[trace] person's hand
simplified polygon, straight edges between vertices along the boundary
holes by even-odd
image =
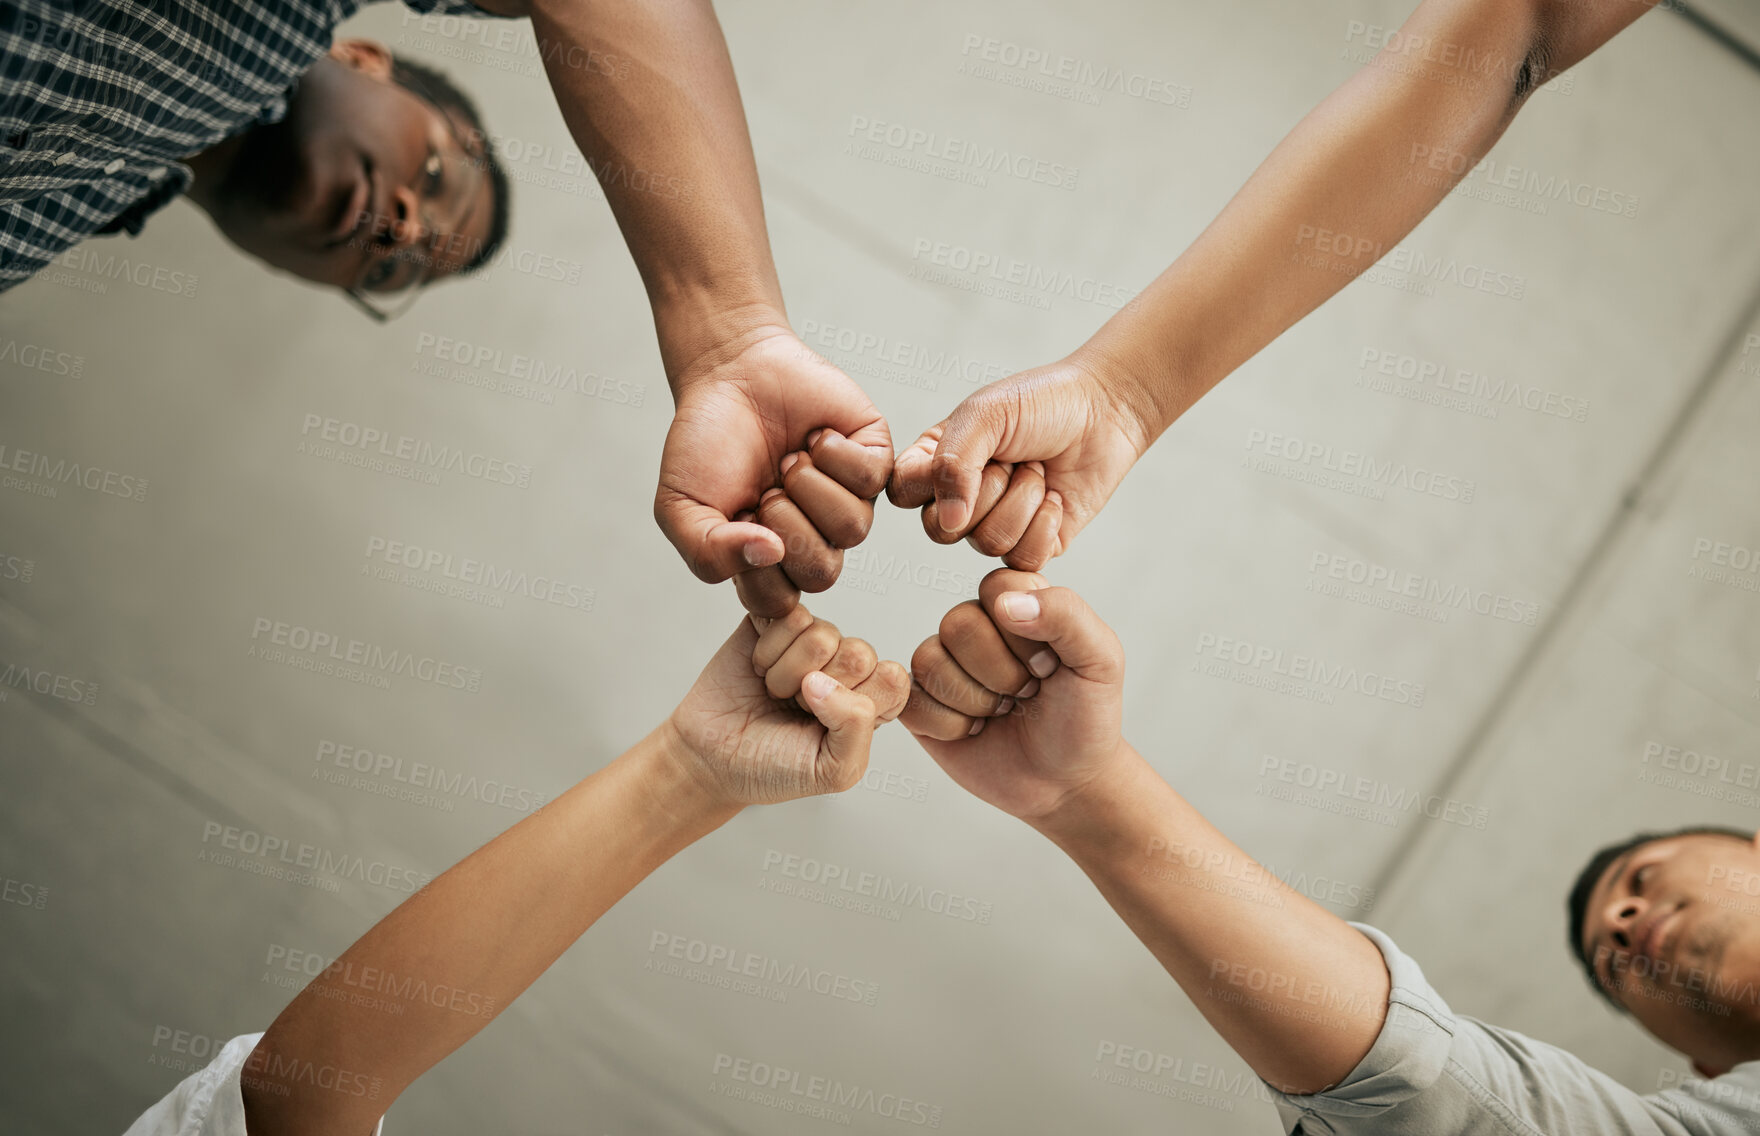
[[[864,640],[843,637],[834,625],[815,618],[799,604],[785,616],[774,621],[748,616],[718,651],[669,720],[667,729],[675,752],[701,786],[718,802],[736,806],[778,802],[851,788],[866,771],[872,733],[878,724],[896,719],[909,697],[910,679],[901,664],[881,660]]]
[[[710,351],[686,366],[673,381],[678,407],[663,450],[654,514],[662,529],[698,578],[713,583],[737,576],[741,602],[753,613],[775,618],[795,607],[800,591],[819,592],[833,584],[842,568],[842,550],[861,542],[871,525],[874,501],[892,470],[893,449],[887,424],[866,394],[838,369],[809,349],[785,326],[770,326],[743,334],[731,347]]]
[[[912,656],[912,694],[900,720],[957,784],[1007,813],[1028,820],[1043,817],[1129,752],[1121,737],[1123,651],[1117,637],[1075,592],[1050,585],[1037,574],[998,568],[982,580],[979,599],[956,606],[943,618],[938,634],[925,641]]]
[[[895,506],[922,509],[923,525],[930,538],[944,544],[966,539],[982,554],[1001,557],[1013,568],[1035,571],[1068,548],[1078,532],[1101,510],[1122,479],[1159,431],[1145,426],[1148,411],[1127,381],[1107,382],[1099,365],[1074,355],[1062,362],[1022,372],[977,390],[899,456],[887,492]]]

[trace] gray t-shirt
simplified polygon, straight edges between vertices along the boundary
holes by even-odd
[[[1760,1061],[1746,1062],[1714,1080],[1687,1079],[1681,1086],[1645,1096],[1630,1090],[1561,1049],[1453,1012],[1425,979],[1418,965],[1378,929],[1352,924],[1381,948],[1392,984],[1386,1021],[1372,1049],[1342,1083],[1323,1093],[1301,1096],[1271,1093],[1288,1133],[1306,1136],[1588,1136],[1750,1136],[1760,1132]]]

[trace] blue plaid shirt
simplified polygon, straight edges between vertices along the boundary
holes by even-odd
[[[251,126],[281,120],[294,82],[330,48],[334,28],[363,4],[358,0],[0,0],[0,292],[28,278],[66,248],[95,233],[139,232],[147,216],[187,190],[193,174],[181,161]],[[482,14],[466,0],[403,0],[415,11]]]

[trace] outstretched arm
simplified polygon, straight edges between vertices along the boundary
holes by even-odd
[[[605,912],[660,864],[749,805],[848,789],[865,771],[872,729],[899,713],[908,685],[901,666],[878,661],[871,647],[798,609],[759,633],[747,619],[721,649],[673,716],[633,748],[441,875],[367,932],[283,1010],[247,1060],[240,1077],[250,1136],[367,1136],[390,1103],[414,1080],[488,1024]]]
[[[1032,570],[1060,552],[1100,510],[1137,457],[1203,394],[1392,250],[1488,152],[1532,92],[1597,49],[1648,9],[1655,0],[1425,0],[1374,59],[1305,117],[1282,141],[1196,241],[1157,279],[1070,357],[979,389],[899,457],[889,494],[902,507],[922,506],[929,535],[946,542],[970,537],[979,550]],[[1044,477],[1017,478],[1006,497],[981,484],[987,462],[1013,464],[1043,461]]]
[[[1077,595],[1029,573],[998,569],[983,580],[979,600],[956,607],[912,658],[913,692],[902,720],[940,765],[963,787],[1049,836],[1075,860],[1226,1041],[1271,1085],[1292,1094],[1313,1093],[1342,1081],[1372,1048],[1385,1018],[1390,982],[1381,954],[1365,936],[1282,882],[1236,847],[1175,792],[1120,735],[1123,653],[1117,637]]]
[[[770,249],[757,173],[733,67],[710,0],[478,0],[485,9],[530,17],[553,90],[572,135],[603,187],[647,290],[677,413],[664,448],[654,513],[662,529],[695,574],[711,583],[756,570],[739,591],[749,610],[772,617],[788,611],[802,591],[823,591],[839,574],[842,551],[866,535],[873,500],[892,471],[892,442],[881,413],[854,382],[799,341],[790,328]],[[792,503],[759,509],[762,494],[786,483]],[[802,451],[811,455],[805,471],[784,476],[783,458]]]

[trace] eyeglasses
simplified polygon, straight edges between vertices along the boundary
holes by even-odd
[[[459,227],[484,186],[486,161],[481,151],[465,144],[452,115],[443,109],[418,77],[405,71],[398,74],[397,83],[422,102],[444,123],[452,145],[446,146],[446,136],[430,137],[428,156],[413,187],[419,196],[417,214],[424,238],[414,245],[370,258],[358,280],[344,291],[348,298],[373,321],[386,324],[409,310],[429,280],[426,270],[436,262],[438,252],[457,240]],[[378,242],[378,223],[388,219],[374,218],[375,231],[364,240]]]

